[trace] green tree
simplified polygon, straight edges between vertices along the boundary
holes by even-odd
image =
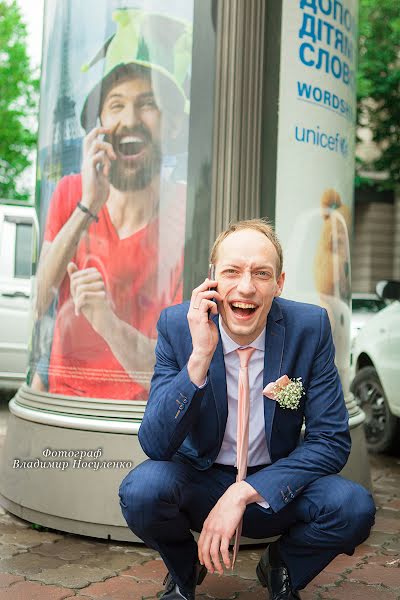
[[[28,191],[20,188],[19,181],[21,174],[31,163],[32,150],[36,147],[37,135],[34,116],[37,110],[39,81],[32,72],[26,46],[27,33],[25,25],[22,20],[20,11],[15,0],[0,0],[0,198],[28,200],[29,195]]]
[[[360,0],[359,39],[359,63],[357,92],[358,110],[358,125],[369,127],[372,132],[373,140],[381,150],[380,155],[372,164],[358,164],[361,168],[365,167],[390,174],[388,179],[380,184],[381,188],[391,189],[400,184],[400,5],[399,0]],[[355,184],[371,183],[358,177]]]

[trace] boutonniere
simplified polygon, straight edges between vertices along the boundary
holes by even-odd
[[[263,394],[269,398],[277,401],[282,408],[286,408],[294,410],[298,408],[301,397],[305,394],[301,376],[292,380],[286,375],[284,375],[274,382],[270,382],[263,390]]]

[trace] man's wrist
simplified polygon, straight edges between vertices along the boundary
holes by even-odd
[[[81,202],[78,202],[77,207],[83,212],[92,220],[93,220],[96,222],[100,221],[99,220],[98,216],[95,214],[86,206]]]
[[[264,501],[264,498],[247,482],[243,480],[234,484],[237,487],[236,492],[238,499],[246,504],[246,505],[257,502]]]
[[[198,387],[202,387],[206,380],[209,367],[211,362],[212,356],[203,355],[193,351],[188,361],[187,368],[190,380]]]
[[[121,321],[109,306],[108,306],[105,311],[101,313],[100,318],[97,319],[95,324],[92,324],[99,335],[111,346],[113,339],[120,339],[120,325]]]

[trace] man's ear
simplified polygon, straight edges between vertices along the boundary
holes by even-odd
[[[274,296],[276,297],[281,295],[281,294],[283,290],[285,279],[285,274],[283,271],[279,277],[278,276],[277,283],[277,288]]]

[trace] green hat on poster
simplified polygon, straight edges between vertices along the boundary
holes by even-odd
[[[116,32],[106,42],[94,58],[82,67],[82,72],[88,72],[91,67],[104,60],[103,77],[89,93],[84,103],[81,115],[81,124],[86,131],[90,130],[95,124],[100,112],[105,92],[114,81],[138,73],[146,73],[151,79],[153,90],[157,100],[161,105],[170,99],[170,104],[188,114],[190,105],[188,95],[190,85],[192,42],[192,27],[191,23],[170,16],[133,9],[116,9],[111,16],[117,27]]]

